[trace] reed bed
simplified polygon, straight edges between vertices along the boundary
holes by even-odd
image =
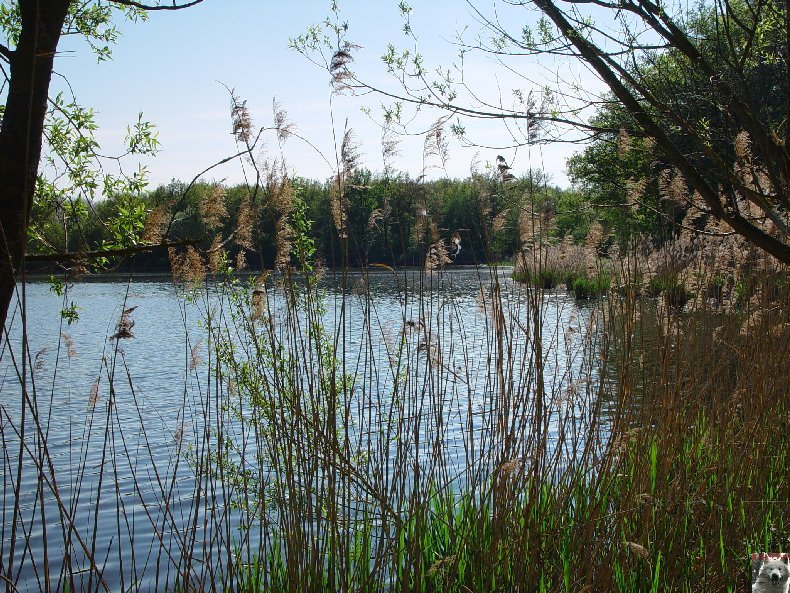
[[[226,274],[181,287],[183,299],[202,311],[202,329],[184,331],[182,394],[174,413],[178,427],[166,452],[148,439],[172,418],[150,418],[127,362],[124,344],[134,338],[134,312],[124,303],[106,346],[96,384],[74,437],[79,453],[66,459],[48,443],[50,410],[58,404],[57,367],[66,363],[73,347],[64,338],[47,394],[22,330],[3,342],[3,360],[15,375],[3,383],[3,507],[0,579],[6,590],[346,591],[745,591],[750,552],[788,550],[788,347],[790,340],[787,290],[765,286],[756,288],[743,308],[727,312],[689,312],[621,290],[580,306],[541,286],[515,284],[495,269],[479,269],[476,299],[459,299],[450,270],[321,271],[309,240],[297,233],[291,240],[295,266],[277,275],[247,278]],[[627,287],[642,272],[626,257],[617,271],[617,285]],[[371,287],[384,278],[391,284],[389,313]],[[134,414],[120,412],[118,398],[132,398]],[[105,572],[109,558],[118,567],[112,581]]]

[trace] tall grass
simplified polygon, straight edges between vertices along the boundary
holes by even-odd
[[[14,325],[4,336],[2,360],[7,375],[2,386],[3,510],[0,549],[0,580],[7,590],[338,591],[731,591],[747,589],[749,553],[788,549],[788,450],[787,396],[789,328],[787,282],[750,287],[740,309],[684,312],[672,301],[640,299],[635,289],[645,274],[631,254],[604,264],[584,250],[584,269],[606,275],[624,289],[581,304],[553,291],[543,281],[518,284],[495,268],[478,269],[474,294],[460,293],[444,256],[422,270],[321,270],[304,208],[285,179],[279,184],[278,273],[255,277],[234,275],[218,249],[208,278],[197,250],[176,260],[187,284],[180,285],[183,374],[173,382],[171,417],[156,416],[129,363],[126,344],[135,339],[134,312],[123,299],[83,412],[68,420],[71,432],[67,446],[50,437],[66,395],[59,390],[58,375],[74,348],[61,340],[52,367],[42,370],[28,343],[24,284]],[[338,232],[346,250],[343,183],[337,174]],[[523,270],[542,270],[540,249],[522,255]],[[201,310],[201,330],[190,326],[189,311]],[[176,426],[166,447],[158,433]],[[436,251],[436,236],[423,242]]]
[[[365,298],[340,292],[330,308],[339,314],[327,355],[320,300],[286,283],[282,326],[270,310],[266,330],[247,329],[250,336],[264,335],[264,352],[287,351],[290,357],[282,368],[263,362],[254,388],[243,397],[252,418],[266,417],[266,430],[255,434],[252,459],[235,449],[241,464],[258,467],[255,509],[272,509],[251,518],[263,538],[249,562],[260,590],[619,590],[732,590],[746,587],[746,559],[752,551],[787,546],[782,501],[787,501],[787,423],[782,418],[788,338],[782,301],[763,302],[765,315],[742,331],[731,319],[701,315],[683,316],[631,297],[609,299],[592,309],[581,340],[573,344],[579,357],[569,369],[549,364],[558,354],[551,342],[565,339],[570,328],[545,326],[543,292],[527,287],[519,304],[502,296],[501,278],[493,274],[482,282],[493,298],[484,318],[485,362],[479,376],[466,367],[460,382],[453,356],[463,355],[471,336],[447,329],[464,323],[463,316],[445,310],[438,277],[420,276],[413,310],[404,292],[403,328],[409,328],[409,312],[419,311],[423,321],[413,342],[400,333],[393,345],[376,338],[383,331],[372,302],[366,301],[361,342],[348,358],[349,321],[342,318],[348,299]],[[234,358],[230,367],[260,364],[258,349]],[[460,455],[455,454],[451,425],[456,417],[463,435]],[[243,426],[236,440],[246,443]],[[386,357],[373,354],[383,347]]]
[[[746,559],[751,552],[787,547],[788,433],[786,414],[788,335],[786,295],[767,296],[758,316],[741,313],[742,328],[732,317],[678,313],[649,301],[614,296],[552,319],[542,289],[516,286],[497,273],[480,272],[479,310],[472,316],[452,294],[452,272],[338,272],[332,290],[306,265],[298,273],[248,282],[230,276],[189,292],[205,312],[206,365],[187,360],[186,398],[195,405],[187,432],[195,437],[163,462],[151,449],[127,450],[132,429],[153,430],[143,408],[136,418],[120,418],[113,398],[121,391],[134,394],[134,377],[126,374],[118,338],[101,369],[108,399],[92,409],[82,429],[103,444],[98,467],[88,451],[65,465],[49,450],[31,353],[25,366],[9,341],[5,351],[29,377],[22,392],[4,386],[4,516],[2,566],[8,589],[91,590],[104,588],[103,564],[117,553],[122,581],[106,588],[247,591],[520,590],[550,591],[743,590],[747,584]],[[144,501],[157,537],[143,559],[125,509]],[[369,285],[385,276],[398,287],[399,317],[380,317]],[[132,485],[101,486],[130,462],[138,468]],[[108,545],[98,533],[98,521],[114,517],[117,535]],[[36,471],[39,486],[34,498],[20,489],[22,473]],[[187,498],[175,503],[176,481],[190,474]],[[23,397],[20,417],[7,412],[10,397]],[[79,486],[92,474],[93,492]],[[105,496],[85,506],[81,498]]]

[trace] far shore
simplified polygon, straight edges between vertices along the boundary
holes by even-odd
[[[170,279],[173,274],[169,271],[146,271],[140,272],[116,271],[79,275],[69,280],[69,282],[88,282],[121,281],[130,279],[159,281]],[[422,269],[418,266],[386,267],[371,265],[366,267],[350,267],[345,269],[352,275],[366,273],[390,273],[393,269],[396,273],[407,272],[418,272]],[[513,267],[513,262],[502,262],[501,263],[452,265],[442,269],[442,273],[492,268],[509,269]],[[52,276],[58,279],[62,279],[62,272],[56,274],[51,272],[29,271],[25,274],[25,280],[29,282],[48,282]],[[274,273],[270,270],[250,269],[239,272],[233,272],[233,277],[245,277],[257,276],[267,272]],[[345,268],[331,268],[326,268],[327,274],[341,274]]]

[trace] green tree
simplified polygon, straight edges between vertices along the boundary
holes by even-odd
[[[674,169],[673,181],[690,206],[727,224],[736,232],[785,263],[790,263],[790,247],[787,222],[790,205],[790,154],[787,150],[790,132],[787,119],[790,96],[788,66],[788,37],[790,26],[786,3],[769,0],[727,0],[690,11],[679,5],[668,5],[652,0],[640,0],[617,3],[589,2],[610,12],[607,16],[621,28],[619,36],[606,35],[606,39],[620,39],[618,47],[605,46],[603,30],[577,11],[576,4],[537,0],[533,2],[556,27],[557,37],[536,50],[545,51],[569,43],[573,54],[586,61],[605,83],[634,124],[632,130],[654,142],[667,168]],[[660,43],[642,43],[637,26],[650,30]],[[775,232],[767,233],[766,221],[774,223]]]
[[[86,2],[71,0],[3,0],[0,4],[0,60],[4,63],[5,99],[0,130],[0,323],[4,325],[18,274],[24,264],[36,190],[43,196],[55,196],[57,192],[48,188],[39,174],[45,130],[49,132],[50,148],[70,171],[70,179],[77,184],[97,184],[104,180],[90,166],[91,157],[95,155],[97,146],[92,135],[94,127],[91,111],[50,95],[50,85],[59,43],[64,35],[81,35],[100,59],[109,58],[111,45],[119,35],[112,23],[117,13],[126,18],[140,18],[149,10],[177,10],[203,2],[199,0],[149,5],[129,0],[98,0]],[[141,121],[130,133],[128,140],[130,152],[146,152],[156,148],[150,127]],[[121,181],[126,184],[139,184],[140,179],[132,176]],[[117,189],[111,180],[105,190]]]
[[[563,232],[570,232],[578,243],[586,236],[590,222],[595,219],[622,244],[640,235],[662,239],[676,220],[678,212],[659,197],[656,166],[663,161],[653,142],[633,133],[634,122],[618,103],[613,102],[600,109],[592,122],[609,131],[598,133],[585,149],[568,159],[568,173],[579,192],[574,198],[577,203],[578,217],[584,217],[582,210],[587,209],[586,222],[579,218],[575,225],[563,224]],[[571,215],[570,202],[566,198],[561,209],[567,216]]]
[[[396,102],[384,112],[385,121],[408,121],[407,104],[418,110],[433,106],[454,116],[506,121],[515,146],[536,143],[552,124],[569,124],[590,133],[619,134],[620,128],[585,120],[585,107],[601,105],[601,98],[590,94],[587,102],[577,98],[563,105],[556,95],[584,94],[581,83],[558,89],[513,90],[513,107],[504,106],[504,99],[487,101],[464,83],[463,60],[471,51],[487,54],[497,63],[516,71],[520,68],[504,60],[548,56],[584,60],[608,87],[616,104],[634,123],[628,130],[631,136],[649,138],[676,188],[683,189],[689,206],[721,222],[780,261],[790,264],[790,150],[790,85],[789,62],[790,17],[784,0],[725,0],[690,7],[687,3],[666,3],[655,0],[590,0],[574,1],[534,0],[506,4],[492,16],[472,2],[472,11],[485,30],[471,40],[460,39],[461,60],[451,68],[431,68],[423,55],[391,46],[382,59],[398,88],[375,86],[357,78],[352,70],[355,45],[345,38],[347,27],[341,27],[337,42],[317,29],[296,40],[296,48],[306,53],[331,49],[335,59],[325,60],[332,78],[345,88],[380,92]],[[409,3],[399,2],[407,34],[416,41]],[[452,125],[457,135],[468,142],[462,122]],[[535,23],[528,10],[536,7],[543,16]]]

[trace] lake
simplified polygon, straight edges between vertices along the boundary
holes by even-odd
[[[29,282],[24,288],[27,357],[22,360],[22,315],[16,310],[0,360],[0,392],[4,490],[0,556],[0,571],[19,591],[62,590],[66,581],[83,590],[159,590],[170,588],[184,559],[209,566],[221,543],[242,538],[235,525],[241,515],[228,504],[228,489],[196,470],[205,444],[216,442],[218,425],[236,442],[236,454],[250,445],[244,426],[254,412],[243,402],[235,419],[228,411],[227,396],[240,388],[218,370],[207,327],[247,328],[235,321],[229,295],[241,295],[250,278],[224,293],[212,284],[208,294],[187,299],[166,277],[78,281],[61,298],[44,282]],[[342,277],[329,272],[321,281],[320,321],[349,381],[339,424],[350,447],[366,450],[365,467],[385,467],[375,482],[391,491],[396,480],[412,483],[395,460],[407,453],[414,469],[451,488],[468,490],[489,477],[500,457],[501,440],[496,434],[516,426],[515,438],[530,441],[522,418],[533,413],[536,355],[542,362],[549,442],[563,444],[567,430],[580,430],[573,419],[589,417],[596,391],[588,384],[598,371],[589,366],[597,332],[595,304],[579,305],[562,289],[539,295],[510,279],[511,269],[464,268],[433,274],[379,270]],[[272,332],[307,332],[311,318],[288,314],[288,296],[275,278],[266,282],[264,319],[256,323]],[[237,357],[248,355],[256,340],[228,330],[226,338]],[[133,338],[113,339],[124,310],[131,309]],[[395,421],[414,441],[395,443],[386,432]],[[80,320],[68,325],[59,312],[74,303]],[[309,356],[300,361],[305,391],[311,387]],[[541,350],[535,350],[535,327],[541,328]],[[226,529],[221,539],[216,533],[218,515]],[[29,396],[22,398],[22,376]],[[262,377],[269,373],[257,358]]]

